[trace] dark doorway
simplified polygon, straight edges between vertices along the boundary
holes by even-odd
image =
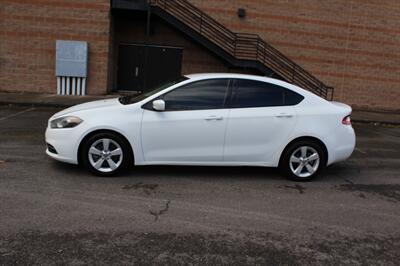
[[[178,78],[181,74],[182,48],[162,46],[148,45],[124,44],[120,44],[118,54],[117,90],[132,91],[145,92],[165,82]]]

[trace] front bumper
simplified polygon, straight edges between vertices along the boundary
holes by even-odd
[[[68,163],[74,164],[78,164],[77,155],[81,133],[78,125],[77,127],[73,128],[57,129],[53,129],[49,127],[46,129],[45,140],[46,138],[46,143],[51,145],[54,149],[47,147],[46,152],[49,156],[56,160]]]

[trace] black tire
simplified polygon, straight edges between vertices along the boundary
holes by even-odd
[[[122,137],[117,134],[110,132],[100,132],[91,136],[82,143],[82,147],[80,150],[80,161],[84,167],[88,169],[91,172],[98,176],[107,177],[115,176],[120,174],[127,170],[129,166],[133,163],[133,157],[132,150],[130,146],[129,142]],[[122,152],[122,157],[120,162],[118,154],[114,156],[110,154],[106,155],[103,154],[99,155],[89,155],[89,151],[93,144],[99,141],[100,148],[103,143],[104,139],[109,139],[109,150],[119,148]],[[97,157],[103,159],[102,167],[100,169],[96,169],[92,164],[92,162],[97,162],[94,157]],[[119,162],[118,167],[113,170],[107,159],[111,159],[115,162]],[[110,171],[104,172],[108,165]],[[102,156],[108,156],[103,158]],[[115,145],[119,145],[119,147]]]
[[[326,167],[327,159],[327,155],[324,148],[317,141],[309,140],[300,140],[289,145],[284,151],[281,157],[279,167],[280,169],[286,177],[294,181],[301,181],[299,182],[309,181],[317,177]],[[309,162],[307,158],[304,162],[293,163],[289,162],[291,157],[295,152],[295,157],[302,153],[301,147],[308,147],[311,149],[307,149],[307,154],[310,154],[310,151],[316,151],[319,157],[319,162],[317,167],[316,160]],[[303,167],[298,175],[293,172],[299,168],[293,166],[297,164],[299,166],[302,164],[310,164],[311,167],[315,166],[315,172],[308,176],[298,176],[301,175],[306,175],[310,173],[305,165]],[[291,164],[293,165],[291,169]]]

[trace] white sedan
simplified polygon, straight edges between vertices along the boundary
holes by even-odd
[[[232,74],[196,74],[183,77],[137,97],[125,97],[91,102],[74,106],[57,113],[50,118],[46,132],[47,154],[57,160],[69,163],[83,165],[95,174],[102,176],[109,176],[117,174],[131,165],[191,165],[224,166],[253,166],[280,167],[287,177],[299,181],[314,179],[327,165],[344,160],[350,156],[355,146],[355,134],[350,121],[351,107],[341,103],[327,101],[310,92],[283,81],[259,76]]]

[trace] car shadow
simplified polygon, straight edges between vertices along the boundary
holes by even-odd
[[[230,167],[226,166],[161,166],[157,165],[151,166],[133,166],[123,173],[114,177],[100,177],[91,173],[83,167],[64,163],[56,161],[52,161],[51,168],[55,171],[61,173],[65,176],[83,177],[103,179],[123,179],[123,180],[135,178],[178,178],[202,180],[215,180],[219,179],[244,180],[262,180],[269,181],[286,180],[293,183],[282,175],[278,168],[266,167],[238,166],[234,166]],[[311,182],[326,182],[328,183],[346,180],[346,179],[355,175],[359,174],[359,170],[348,166],[346,163],[339,163],[328,167],[319,177]]]
[[[231,167],[223,166],[135,166],[128,171],[124,176],[132,176],[139,175],[144,177],[149,176],[166,177],[189,178],[194,177],[198,179],[201,178],[205,179],[228,178],[236,179],[240,178],[263,179],[269,178],[276,179],[283,179],[279,172],[276,168],[240,166]]]
[[[224,178],[239,179],[243,178],[250,179],[271,179],[275,180],[284,178],[276,168],[239,166],[240,167],[212,166],[133,166],[123,173],[111,179],[118,178],[126,179],[139,177],[144,178],[148,177],[167,178],[182,178],[211,179]],[[64,163],[56,161],[52,161],[51,167],[54,171],[62,173],[63,175],[76,176],[83,176],[109,179],[111,177],[100,177],[91,173],[83,167]]]

